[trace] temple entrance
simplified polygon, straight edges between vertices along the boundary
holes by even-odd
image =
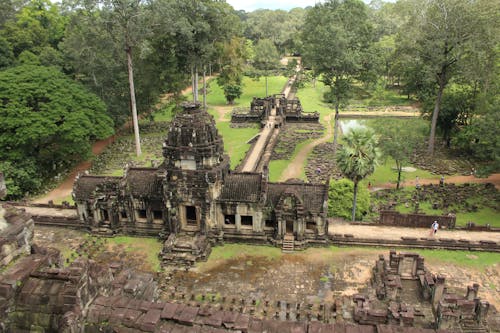
[[[288,235],[293,235],[294,230],[293,226],[294,222],[291,220],[287,220],[286,223],[286,229],[285,233]]]

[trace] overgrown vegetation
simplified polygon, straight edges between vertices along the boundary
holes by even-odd
[[[333,180],[329,184],[328,207],[328,217],[340,217],[346,219],[351,219],[353,206],[354,186],[353,182],[347,179],[341,179],[337,181]],[[366,214],[368,214],[370,207],[370,195],[367,188],[363,185],[358,187],[356,210],[355,215],[356,220],[361,221]]]

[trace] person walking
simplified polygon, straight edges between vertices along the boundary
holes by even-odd
[[[437,232],[437,231],[439,228],[439,224],[437,220],[436,220],[432,223],[431,227],[430,236],[434,236]]]

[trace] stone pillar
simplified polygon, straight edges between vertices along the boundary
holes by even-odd
[[[480,301],[479,304],[479,306],[476,313],[477,313],[477,318],[478,322],[481,322],[487,318],[488,313],[490,305],[489,302],[485,301]]]
[[[235,221],[236,231],[238,231],[238,233],[241,229],[241,218],[240,214],[235,214]]]
[[[436,279],[433,291],[432,298],[432,305],[434,310],[436,310],[439,303],[442,297],[444,292],[445,282],[445,277],[441,276],[437,276]]]

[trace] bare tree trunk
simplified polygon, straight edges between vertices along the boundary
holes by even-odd
[[[267,98],[268,94],[268,77],[266,73],[265,79],[266,91],[266,95],[265,95]]]
[[[436,129],[438,116],[439,114],[442,97],[445,86],[445,74],[441,73],[438,78],[439,82],[439,87],[432,116],[430,136],[429,139],[428,149],[428,153],[432,156],[434,152],[435,140]]]
[[[401,176],[402,170],[402,164],[397,162],[396,160],[396,165],[398,172],[397,185],[396,189],[400,189]]]
[[[126,49],[127,58],[128,72],[129,83],[130,93],[131,108],[132,110],[133,124],[135,140],[136,150],[136,155],[139,156],[142,154],[141,147],[139,131],[137,111],[136,105],[135,92],[133,74],[133,68],[131,52],[131,48],[129,45]]]
[[[353,195],[353,202],[352,215],[352,219],[353,223],[355,221],[355,217],[356,207],[357,198],[358,182],[354,182]]]
[[[335,108],[334,127],[334,135],[333,146],[333,150],[334,156],[336,153],[338,141],[339,123],[339,104],[338,99],[335,104]]]
[[[206,70],[204,66],[203,71],[203,107],[206,111],[207,108],[206,97],[207,86],[206,88]]]
[[[195,74],[193,90],[194,97],[194,101],[197,102],[198,102],[199,98],[198,93],[198,68],[196,64],[195,67]]]
[[[196,102],[196,98],[194,93],[195,85],[194,69],[194,65],[192,65],[191,70],[191,87],[193,98],[193,102]]]

